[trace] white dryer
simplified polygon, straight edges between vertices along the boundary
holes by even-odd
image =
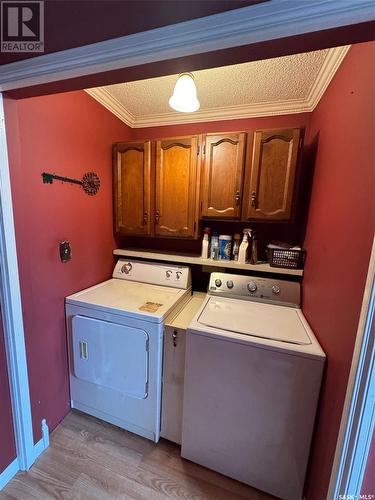
[[[187,329],[182,441],[182,456],[283,499],[297,500],[302,498],[307,463],[325,359],[325,355],[300,310],[300,283],[218,273],[212,273],[207,298]]]
[[[66,316],[69,351],[71,401],[72,407],[157,442],[160,434],[162,361],[163,345],[163,326],[166,318],[178,313],[191,296],[191,282],[190,269],[186,267],[161,265],[153,263],[119,260],[115,267],[112,279],[72,295],[66,298]]]

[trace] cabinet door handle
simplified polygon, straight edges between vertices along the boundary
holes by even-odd
[[[161,213],[157,210],[155,213],[155,223],[158,224],[159,224],[160,214]]]
[[[143,224],[146,225],[147,225],[148,221],[148,213],[146,210],[143,215]]]
[[[251,195],[251,205],[252,207],[256,207],[257,200],[256,193],[254,190]]]
[[[240,203],[241,195],[240,197],[240,192],[238,189],[235,194],[235,196],[236,204],[239,205]]]

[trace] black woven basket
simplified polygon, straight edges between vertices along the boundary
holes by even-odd
[[[305,250],[287,249],[280,249],[268,248],[267,253],[268,261],[271,267],[285,268],[294,269],[303,269],[305,260],[306,253]]]

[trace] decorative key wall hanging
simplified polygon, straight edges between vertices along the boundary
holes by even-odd
[[[67,182],[72,184],[76,184],[80,185],[87,194],[92,196],[96,194],[99,190],[100,186],[100,180],[98,176],[95,172],[89,172],[85,173],[82,179],[80,180],[54,174],[44,172],[41,174],[43,179],[43,183],[47,183],[52,184],[54,180],[58,180],[62,182]]]

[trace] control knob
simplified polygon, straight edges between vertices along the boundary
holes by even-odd
[[[254,281],[250,281],[247,286],[248,291],[252,293],[256,291],[257,289],[257,285]]]
[[[220,279],[216,279],[215,282],[216,287],[220,287],[222,285],[222,281]]]
[[[227,284],[228,289],[232,289],[234,286],[234,284],[232,280],[229,280],[228,279]]]
[[[272,289],[273,294],[277,294],[276,295],[280,293],[280,287],[278,285],[274,285],[273,284]]]
[[[129,274],[132,269],[133,266],[132,265],[129,261],[128,263],[125,263],[121,268],[121,272],[126,274],[127,275]]]

